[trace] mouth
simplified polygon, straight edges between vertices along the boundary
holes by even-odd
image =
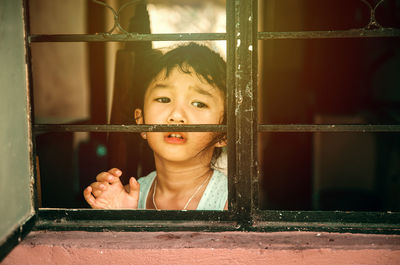
[[[185,136],[181,133],[174,132],[172,133],[167,133],[164,137],[164,138],[167,143],[176,144],[181,144],[185,142],[186,142],[186,140]]]

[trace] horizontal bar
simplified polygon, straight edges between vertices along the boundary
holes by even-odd
[[[312,125],[290,124],[278,124],[270,125],[262,124],[258,126],[258,132],[400,132],[400,125],[354,125],[350,124],[340,125]]]
[[[36,124],[32,126],[35,133],[46,132],[177,132],[225,132],[227,129],[226,125],[201,124],[191,125],[122,125],[79,125],[57,124]],[[400,125],[353,125],[349,124],[341,125],[313,125],[291,124],[262,124],[258,126],[258,132],[400,132]]]
[[[267,232],[280,231],[309,231],[351,233],[395,234],[400,234],[400,212],[366,212],[344,211],[286,211],[264,210],[254,210],[254,216],[253,231]]]
[[[269,222],[289,222],[324,223],[326,222],[342,224],[347,223],[360,223],[365,224],[369,223],[374,224],[378,223],[385,224],[400,224],[400,212],[384,211],[379,212],[357,211],[292,211],[270,210],[260,210],[258,209],[253,212],[255,220]],[[400,226],[397,227],[400,231]]]
[[[111,34],[103,33],[101,34],[57,34],[53,35],[39,34],[34,34],[29,37],[29,41],[31,42],[119,42],[142,41],[189,41],[212,40],[226,40],[226,33],[189,33],[167,34],[137,34],[133,33],[129,34]],[[339,31],[314,31],[292,32],[259,32],[257,35],[258,39],[262,40],[281,39],[310,39],[333,38],[354,38],[377,37],[400,37],[400,29],[385,28],[370,30],[362,29]]]
[[[259,40],[289,39],[315,39],[338,38],[358,38],[381,37],[400,37],[400,29],[386,28],[376,29],[371,30],[361,29],[356,29],[340,31],[313,31],[291,32],[259,32],[257,36]]]
[[[171,221],[175,220],[180,221],[200,220],[217,221],[217,220],[230,221],[234,220],[234,214],[228,211],[190,211],[168,210],[164,211],[148,210],[101,210],[86,208],[79,208],[75,209],[67,208],[39,208],[38,215],[39,219],[46,220],[138,220],[144,221],[149,220],[167,220]]]
[[[338,233],[346,233],[369,234],[381,234],[396,235],[400,235],[400,229],[398,224],[387,224],[375,223],[377,224],[369,223],[343,223],[321,222],[310,223],[304,222],[272,222],[258,221],[253,224],[251,231],[258,232],[273,232],[296,231],[321,232]]]
[[[188,33],[166,34],[138,34],[134,33],[128,34],[111,34],[103,33],[101,34],[65,34],[47,35],[41,34],[39,35],[33,34],[29,36],[29,43],[36,42],[120,42],[143,41],[192,41],[215,40],[226,40],[226,33]]]
[[[166,211],[144,210],[104,210],[82,209],[52,208],[40,208],[38,212],[38,219],[33,230],[70,230],[93,231],[102,231],[106,230],[113,231],[226,231],[237,230],[240,228],[235,220],[235,216],[232,212],[226,211]]]
[[[149,125],[79,125],[57,124],[34,124],[33,127],[34,133],[47,132],[226,132],[226,125],[203,124],[179,125],[163,125],[159,124]]]
[[[247,227],[241,227],[238,222],[237,215],[228,211],[166,211],[132,210],[106,210],[41,208],[38,212],[38,217],[34,230],[57,230],[61,231],[70,230],[93,231],[210,231],[257,231],[261,232],[274,231],[299,231],[363,233],[384,234],[400,234],[400,212],[351,212],[329,211],[279,211],[257,210],[253,211],[253,223]]]
[[[100,232],[108,231],[141,232],[154,232],[161,231],[165,232],[178,231],[200,231],[204,232],[207,231],[212,232],[235,231],[241,229],[236,222],[217,221],[213,222],[207,221],[171,221],[165,220],[161,221],[145,220],[147,221],[125,220],[76,220],[62,221],[60,222],[52,220],[41,220],[40,218],[32,229],[36,231],[44,230],[49,231],[77,231]]]

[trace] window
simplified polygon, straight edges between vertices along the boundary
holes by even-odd
[[[80,86],[81,98],[89,97],[92,102],[61,122],[43,124],[36,116],[32,125],[35,142],[34,157],[39,156],[41,181],[50,184],[56,174],[49,172],[44,161],[53,161],[54,154],[69,156],[78,150],[71,144],[78,139],[90,139],[92,143],[82,146],[81,152],[94,154],[84,161],[86,165],[106,162],[105,152],[107,148],[106,133],[122,136],[143,131],[226,131],[228,136],[229,210],[224,212],[204,211],[111,211],[82,209],[75,197],[68,197],[76,193],[80,195],[82,189],[77,182],[62,182],[67,193],[58,195],[67,200],[52,205],[54,193],[46,194],[49,190],[38,189],[40,201],[46,208],[38,208],[35,229],[102,231],[106,230],[135,231],[169,230],[246,231],[327,231],[375,233],[398,233],[400,218],[397,201],[392,197],[379,198],[388,202],[381,207],[361,209],[362,203],[374,198],[363,192],[373,187],[378,195],[387,192],[389,186],[393,188],[391,195],[400,194],[388,179],[399,174],[396,164],[399,150],[398,91],[393,89],[393,84],[398,84],[395,73],[397,68],[400,31],[398,17],[390,11],[399,9],[397,1],[380,1],[372,3],[362,0],[340,5],[335,1],[295,1],[215,1],[226,6],[226,32],[194,33],[190,32],[168,33],[127,33],[125,22],[117,18],[138,1],[94,1],[63,4],[77,12],[84,12],[90,5],[91,15],[112,9],[117,17],[110,33],[94,33],[106,31],[98,24],[105,23],[106,18],[91,17],[67,34],[40,32],[28,34],[29,46],[32,50],[33,96],[35,111],[42,106],[36,102],[47,98],[35,98],[35,72],[41,70],[37,62],[46,58],[34,55],[34,51],[50,47],[73,51],[65,61],[75,58],[73,70],[88,69],[89,81],[79,74],[71,87]],[[221,41],[226,41],[227,81],[227,124],[174,127],[125,124],[116,118],[115,122],[106,123],[113,110],[107,107],[107,74],[102,65],[112,44],[145,46],[148,42],[183,41]],[[376,63],[374,49],[394,47],[384,58],[378,74],[361,67]],[[56,166],[65,170],[63,178],[80,175],[69,171],[77,161],[70,160],[70,164],[61,164]],[[93,177],[102,169],[86,167],[82,175]],[[355,183],[361,191],[346,193],[347,183]],[[362,202],[347,209],[339,203],[348,203],[360,198]],[[363,166],[363,170],[353,173],[352,163]],[[89,56],[86,60],[77,55],[86,48]],[[393,117],[376,115],[387,108]],[[124,73],[117,69],[113,71],[123,79]],[[355,177],[351,179],[341,176],[349,172]],[[376,176],[386,181],[374,183]],[[360,115],[361,109],[372,115]],[[350,83],[355,80],[362,80],[366,83]],[[46,65],[45,70],[55,67]],[[64,149],[67,142],[70,149]],[[368,76],[374,78],[366,82]],[[155,0],[149,4],[157,5]],[[25,2],[31,8],[30,1]]]

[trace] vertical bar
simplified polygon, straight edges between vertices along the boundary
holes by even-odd
[[[33,203],[36,213],[41,205],[41,193],[37,192],[41,189],[40,184],[40,176],[38,173],[39,167],[38,158],[36,155],[36,138],[33,133],[32,126],[35,122],[34,102],[33,83],[34,85],[33,79],[32,66],[31,45],[28,36],[30,36],[30,16],[29,1],[25,0],[23,1],[24,15],[25,45],[26,53],[25,57],[27,70],[27,84],[29,108],[27,111],[30,119],[30,136],[32,147],[31,157],[32,169],[32,173],[35,183],[32,188],[34,189]]]
[[[236,164],[234,179],[236,186],[235,205],[239,220],[243,229],[248,228],[251,224],[251,213],[253,206],[252,186],[253,180],[257,178],[256,173],[256,148],[255,144],[257,131],[256,126],[256,74],[257,76],[255,52],[256,47],[254,39],[257,33],[254,24],[256,21],[255,13],[257,2],[256,0],[247,1],[241,0],[235,0],[235,62],[235,93],[234,98],[235,104],[236,130],[235,134]]]
[[[90,90],[90,122],[93,124],[106,124],[107,120],[106,91],[106,77],[105,60],[106,62],[105,53],[105,45],[104,41],[99,43],[88,43],[89,70]],[[105,24],[105,8],[94,4],[88,1],[87,6],[87,26],[88,32],[104,32]],[[91,137],[100,142],[105,143],[106,134],[91,133]]]
[[[227,81],[226,79],[227,87],[227,135],[228,143],[227,147],[228,151],[228,177],[229,194],[228,198],[229,202],[229,210],[236,210],[236,202],[235,197],[236,191],[236,185],[237,183],[233,180],[237,179],[236,175],[236,158],[235,156],[236,152],[235,137],[236,133],[235,120],[235,99],[234,95],[235,87],[235,31],[235,0],[227,0],[226,5],[226,14],[227,50]]]
[[[252,167],[251,166],[252,173],[251,177],[252,193],[251,209],[259,208],[259,183],[258,160],[258,123],[259,125],[258,116],[259,118],[258,111],[258,79],[258,40],[257,36],[258,32],[258,6],[259,8],[258,0],[254,0],[252,8],[252,21],[251,25],[252,29],[251,44],[252,45],[250,51],[252,59],[251,65],[252,69],[251,77],[252,79],[252,91],[253,95],[251,105],[253,110],[252,117],[252,141],[253,139],[252,146],[253,146]]]

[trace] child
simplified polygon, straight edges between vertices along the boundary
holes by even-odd
[[[228,194],[227,177],[219,171],[212,169],[212,165],[221,153],[221,148],[226,145],[225,134],[210,132],[142,132],[141,137],[146,140],[153,151],[154,155],[156,170],[136,181],[132,176],[129,180],[129,184],[124,187],[120,181],[121,171],[115,168],[97,175],[96,181],[84,190],[84,198],[92,208],[101,209],[145,209],[168,210],[222,210],[227,209],[227,198]],[[135,109],[135,119],[137,124],[221,124],[225,122],[226,65],[223,59],[216,53],[204,46],[192,43],[178,47],[164,54],[157,62],[150,73],[150,81],[144,94],[144,104],[142,108]]]

